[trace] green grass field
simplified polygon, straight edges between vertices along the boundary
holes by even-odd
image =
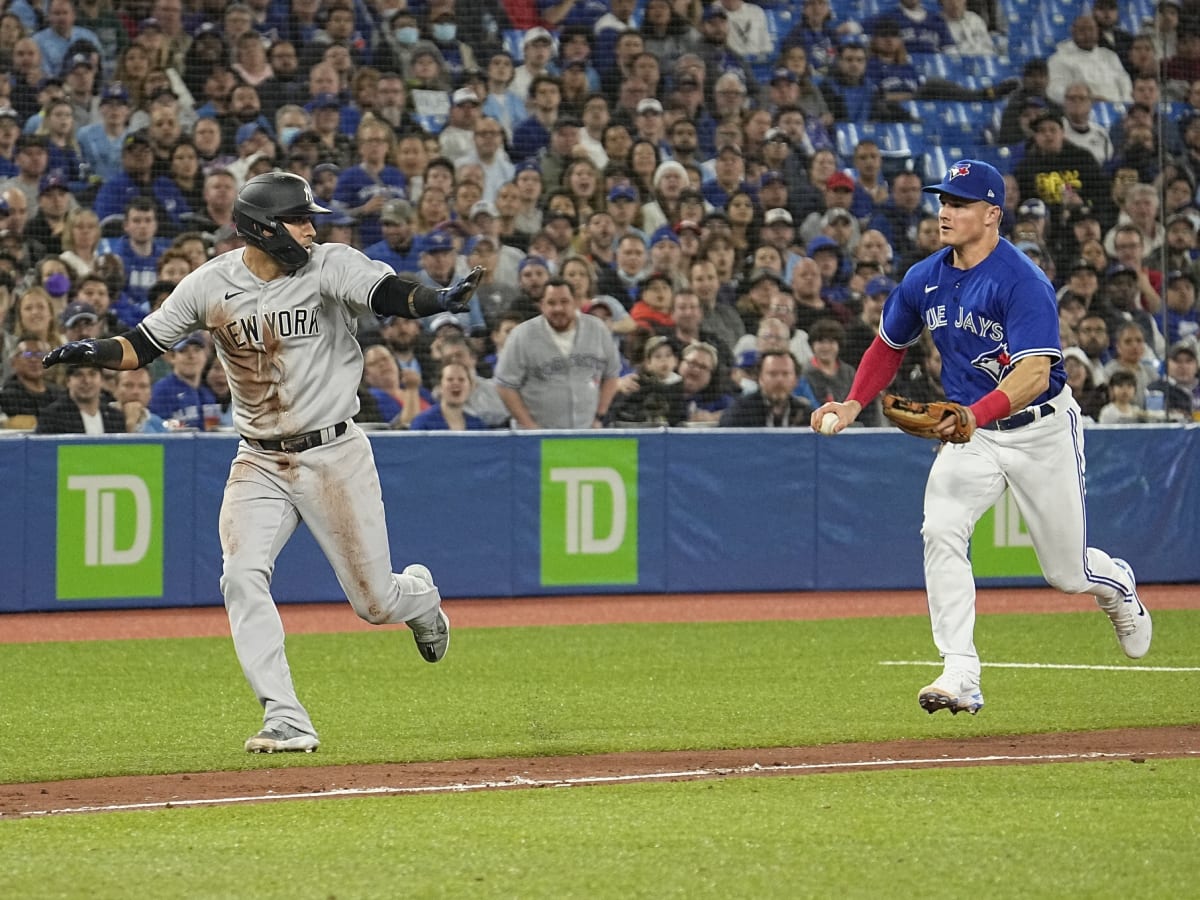
[[[14,897],[392,897],[800,897],[804,896],[1175,897],[1193,895],[1200,880],[1200,761],[1193,759],[866,773],[321,801],[0,821],[0,893]],[[848,741],[1064,731],[1196,723],[1198,672],[1129,672],[1105,618],[1098,614],[981,617],[976,638],[986,661],[1121,666],[1119,671],[984,669],[985,710],[977,717],[927,716],[916,707],[915,692],[938,668],[881,666],[881,660],[933,660],[925,618],[457,630],[450,656],[437,667],[420,663],[406,631],[292,637],[288,643],[293,675],[322,735],[320,753],[259,757],[242,753],[241,742],[259,726],[259,714],[226,638],[0,646],[0,784],[71,777],[635,750],[806,745]],[[1200,667],[1200,612],[1156,612],[1155,645],[1146,666]]]

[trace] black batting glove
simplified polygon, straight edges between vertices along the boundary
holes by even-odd
[[[99,364],[99,355],[95,340],[85,340],[83,341],[73,341],[52,350],[45,356],[42,362],[43,367],[47,369],[59,364]]]
[[[485,271],[482,267],[477,266],[466,276],[462,280],[447,288],[437,291],[439,303],[442,310],[454,313],[467,312],[469,308],[469,302]]]

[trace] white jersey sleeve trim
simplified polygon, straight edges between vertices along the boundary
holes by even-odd
[[[1050,347],[1044,348],[1034,348],[1022,351],[1009,357],[1012,363],[1033,356],[1048,356],[1055,360],[1062,359],[1062,351],[1058,348]]]
[[[139,323],[137,328],[150,342],[157,349],[164,353],[168,352],[171,348],[160,341],[145,327],[144,323]]]
[[[878,334],[881,339],[890,347],[897,350],[904,350],[918,342],[920,338],[920,333],[911,341],[904,344],[900,344],[895,342],[887,336],[881,323]]]

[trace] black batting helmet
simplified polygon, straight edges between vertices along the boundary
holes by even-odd
[[[294,218],[301,219],[321,214],[330,214],[330,210],[316,204],[311,188],[303,178],[290,173],[270,172],[253,177],[242,188],[234,204],[233,217],[237,231],[247,243],[267,253],[289,272],[300,268],[309,261],[309,252],[295,240],[282,224],[283,220]]]

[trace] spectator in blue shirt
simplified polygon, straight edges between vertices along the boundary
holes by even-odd
[[[208,345],[202,332],[193,332],[174,345],[168,359],[172,372],[155,383],[152,389],[149,407],[151,412],[165,420],[176,420],[181,426],[204,430],[204,406],[217,404],[217,398],[211,389],[203,382],[203,375],[208,359]]]
[[[77,133],[76,138],[84,161],[90,169],[90,173],[102,183],[114,180],[122,174],[122,152],[126,130],[130,117],[129,93],[119,84],[112,84],[102,90],[99,100],[100,121],[83,127]]]
[[[125,213],[131,201],[141,198],[149,200],[157,210],[163,210],[163,221],[171,220],[165,209],[170,208],[180,210],[189,209],[180,189],[167,179],[154,179],[153,174],[154,158],[150,140],[144,133],[136,132],[126,136],[123,142],[121,159],[123,172],[111,180],[104,183],[97,194],[93,207],[102,222],[107,218]]]
[[[397,199],[386,202],[381,209],[378,218],[383,238],[367,246],[363,252],[369,258],[385,262],[398,272],[416,272],[420,267],[420,254],[415,246],[413,224],[415,217],[415,212],[407,200]]]
[[[169,246],[169,240],[157,237],[158,220],[156,208],[152,200],[144,197],[139,197],[131,200],[124,214],[124,236],[118,239],[104,239],[99,248],[99,254],[111,253],[122,259],[125,275],[125,292],[136,307],[141,308],[141,316],[137,316],[137,321],[122,320],[130,327],[134,327],[149,310],[149,290],[157,280],[157,262],[159,257]]]
[[[872,119],[878,90],[876,85],[866,78],[867,58],[867,40],[860,35],[842,39],[835,62],[829,74],[820,84],[820,88],[834,121],[862,123]]]
[[[464,407],[470,396],[474,381],[474,374],[463,364],[456,362],[445,362],[441,368],[439,387],[439,402],[414,417],[408,426],[410,430],[485,430],[486,426],[482,419],[465,412]]]
[[[395,146],[396,140],[394,132],[387,123],[369,114],[362,119],[357,130],[356,143],[360,163],[344,170],[339,174],[333,200],[357,221],[362,245],[373,245],[384,237],[378,215],[388,201],[405,197],[407,180],[401,171],[387,162]]]
[[[557,120],[561,101],[561,92],[558,80],[551,76],[536,76],[530,86],[529,98],[527,106],[533,113],[516,127],[513,137],[513,151],[511,155],[514,162],[518,162],[533,158],[544,148],[550,145],[550,130]]]
[[[873,34],[881,23],[888,22],[896,27],[908,53],[913,54],[936,54],[954,46],[954,40],[945,21],[940,12],[926,8],[920,0],[899,0],[899,5],[882,13],[864,24],[864,30]]]
[[[783,52],[793,46],[803,46],[814,69],[823,73],[832,65],[837,53],[838,44],[841,36],[852,32],[849,22],[839,26],[835,25],[830,0],[804,0],[797,23],[782,41],[780,48]]]
[[[42,57],[42,68],[47,77],[60,75],[69,48],[77,41],[85,41],[90,43],[99,51],[101,44],[100,38],[93,32],[88,29],[76,27],[76,10],[72,0],[51,0],[47,12],[48,26],[33,34],[33,39],[41,51]]]

